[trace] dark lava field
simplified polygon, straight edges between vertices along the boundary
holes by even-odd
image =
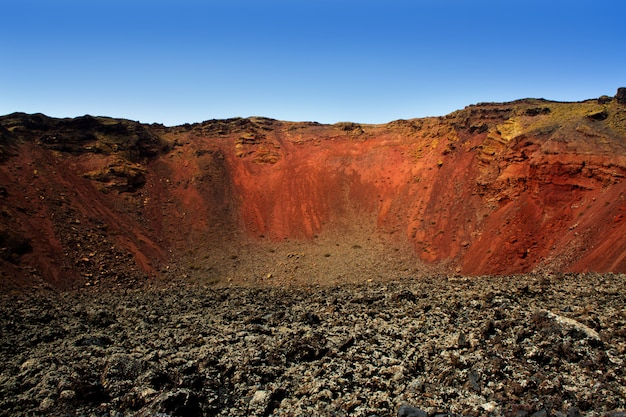
[[[500,415],[523,416],[626,416],[626,274],[538,274],[515,276],[467,278],[440,276],[410,280],[329,286],[205,287],[182,282],[134,289],[87,288],[73,293],[39,289],[3,294],[0,304],[0,416],[369,416]]]

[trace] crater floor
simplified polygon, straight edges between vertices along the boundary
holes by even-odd
[[[442,276],[398,281],[328,286],[267,286],[220,288],[178,282],[162,287],[102,291],[92,287],[76,292],[35,291],[1,295],[0,305],[0,416],[54,415],[129,416],[395,416],[403,404],[418,408],[431,415],[441,412],[463,415],[557,415],[622,416],[626,408],[626,310],[626,274],[536,274],[503,277],[449,278]]]

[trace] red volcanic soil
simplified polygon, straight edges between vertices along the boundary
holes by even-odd
[[[617,99],[604,97],[579,103],[561,103],[530,99],[507,103],[473,105],[444,117],[395,121],[384,125],[294,123],[261,118],[215,120],[172,128],[101,117],[55,119],[40,115],[14,114],[0,117],[0,276],[3,287],[42,284],[64,287],[91,285],[130,285],[182,277],[207,284],[337,282],[392,278],[432,272],[471,275],[559,271],[626,272],[626,107]]]

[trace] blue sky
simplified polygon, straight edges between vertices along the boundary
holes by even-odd
[[[617,87],[626,86],[626,32],[624,28],[625,0],[566,1],[558,0],[423,0],[348,1],[336,0],[205,1],[123,0],[8,0],[3,3],[0,30],[0,115],[18,111],[64,117],[92,114],[173,125],[216,118],[259,116],[296,121],[384,123],[395,119],[442,115],[478,102],[507,101],[531,96],[571,102],[615,93]]]

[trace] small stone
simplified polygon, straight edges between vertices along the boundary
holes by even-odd
[[[200,415],[200,402],[197,396],[188,389],[176,389],[172,391],[162,393],[151,403],[150,408],[157,410],[164,410],[166,416],[183,415]],[[147,414],[151,416],[155,414]]]
[[[65,401],[69,401],[75,398],[76,394],[76,392],[72,390],[62,390],[60,394],[60,399]]]
[[[460,332],[458,336],[457,343],[457,345],[459,349],[468,348],[470,347],[470,344],[468,339],[464,333],[462,332]]]
[[[398,417],[427,417],[428,415],[426,412],[418,408],[411,406],[407,405],[403,405],[399,407],[398,412]]]
[[[142,389],[140,393],[140,398],[145,399],[146,399],[155,395],[158,394],[158,391],[157,391],[152,388],[148,387],[143,389]]]
[[[308,324],[313,325],[318,325],[322,322],[321,321],[318,315],[315,314],[310,312],[307,312],[306,315],[306,320]]]
[[[472,389],[479,393],[481,392],[481,388],[479,382],[479,378],[478,376],[474,371],[470,372],[468,377],[469,379],[470,385]]]
[[[486,411],[489,412],[494,412],[497,408],[497,403],[496,403],[492,401],[491,402],[485,403],[480,406]]]
[[[580,410],[576,407],[570,407],[567,412],[567,417],[581,417],[581,415]]]
[[[263,390],[257,390],[250,401],[250,405],[261,404],[263,404],[267,402],[269,398],[269,394],[267,391]]]
[[[36,368],[38,364],[38,361],[35,359],[29,359],[27,360],[21,364],[20,369],[22,372],[31,370]]]
[[[46,397],[40,404],[39,408],[42,412],[43,411],[49,410],[54,407],[54,401],[52,398]]]

